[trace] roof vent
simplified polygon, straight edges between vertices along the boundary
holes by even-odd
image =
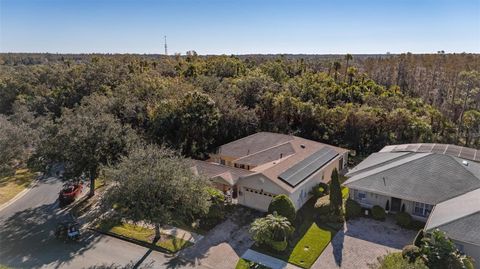
[[[463,160],[462,163],[463,165],[468,166],[469,164],[469,162],[465,160]]]
[[[303,144],[301,144],[300,147],[304,149],[306,146]]]

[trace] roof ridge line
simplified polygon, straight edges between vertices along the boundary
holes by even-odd
[[[418,154],[424,154],[426,155],[417,158],[413,158],[410,160],[406,162],[401,164],[402,165],[409,163],[416,160],[421,159],[433,154],[434,153],[428,152],[430,153],[415,153]],[[397,167],[399,166],[392,166],[392,167],[381,170],[370,175],[369,176],[375,175],[381,172],[387,171]],[[358,181],[363,179],[366,177],[364,177],[348,182],[350,180],[349,178],[346,182],[350,183]],[[404,158],[399,159],[401,160],[397,160],[394,162],[385,165],[390,165],[395,163],[398,161],[406,159]],[[374,169],[377,169],[382,167],[378,167]],[[356,174],[358,175],[362,174],[361,172],[360,174]],[[414,154],[412,157],[415,156]],[[369,171],[364,171],[367,172]]]
[[[434,229],[439,227],[440,226],[446,225],[458,220],[465,218],[478,213],[480,212],[480,208],[479,208],[475,211],[465,215],[458,218],[453,219],[445,222],[434,227],[433,227],[429,229]],[[427,226],[428,222],[428,220],[426,224],[425,226]],[[433,213],[433,209],[432,212],[430,215]],[[430,216],[429,219],[430,221]]]
[[[356,174],[357,174],[375,169],[387,164],[395,162],[402,159],[406,158],[415,154],[418,152],[377,152],[375,153],[388,153],[392,154],[399,153],[405,153],[401,155],[389,160],[376,164],[373,165],[369,167],[366,167],[360,170],[354,171],[353,172],[354,175],[350,176],[352,177]],[[423,152],[419,152],[418,153],[425,153]],[[376,154],[374,153],[369,156]],[[347,172],[350,173],[351,171]]]
[[[246,155],[242,157],[235,159],[233,160],[237,161],[245,158],[254,155],[264,152],[271,149],[291,143],[291,142],[294,139],[287,141],[283,143],[275,145],[276,146],[272,146],[268,148],[261,150],[251,154]]]
[[[259,131],[261,132],[257,132],[249,135],[232,141],[222,145],[220,147],[231,144],[232,143],[243,140],[249,137],[262,133],[270,133],[279,135],[283,135],[292,137],[293,135],[278,133],[271,132],[265,131]]]

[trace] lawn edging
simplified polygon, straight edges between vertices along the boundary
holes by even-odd
[[[161,252],[169,254],[174,254],[178,252],[179,251],[174,252],[168,249],[143,241],[128,237],[120,235],[119,234],[107,231],[104,231],[100,229],[94,228],[89,227],[88,229],[98,233],[110,236],[135,244],[151,249]]]

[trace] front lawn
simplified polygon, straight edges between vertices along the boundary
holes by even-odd
[[[240,258],[235,268],[236,269],[270,269],[269,267],[253,262],[242,258]]]
[[[139,241],[148,245],[153,245],[153,241],[155,234],[154,228],[152,229],[132,224],[126,223],[121,223],[103,222],[96,227],[101,231],[111,233],[119,236]],[[192,245],[192,243],[187,240],[182,239],[171,235],[161,234],[161,238],[156,242],[155,246],[170,252],[176,252],[182,249]]]
[[[0,178],[0,205],[1,205],[7,202],[30,185],[30,184],[35,178],[36,174],[32,172],[27,169],[17,169],[14,175]]]
[[[309,229],[296,245],[293,250],[289,257],[288,262],[305,268],[310,268],[330,242],[332,238],[336,232],[330,228],[324,227],[319,227],[316,223],[312,223]]]
[[[316,214],[314,206],[316,199],[311,199],[297,212],[297,216],[294,223],[295,231],[292,237],[289,241],[289,245],[285,251],[281,252],[277,252],[263,246],[253,246],[254,251],[255,250],[277,258],[306,269],[310,268],[329,243],[337,231],[330,227],[336,225],[329,223],[321,223],[316,220]]]

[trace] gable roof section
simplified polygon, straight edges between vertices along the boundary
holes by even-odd
[[[192,160],[192,164],[191,168],[195,173],[206,177],[211,179],[216,178],[220,178],[227,184],[233,186],[238,180],[241,177],[249,175],[254,174],[254,172],[244,169],[237,168],[219,164],[205,161],[196,160]]]
[[[232,157],[237,159],[280,145],[285,143],[294,139],[294,137],[290,135],[266,132],[259,132],[248,136],[231,142],[223,145],[218,148],[218,154]]]
[[[373,169],[386,164],[391,163],[407,156],[412,155],[412,153],[404,152],[397,152],[393,153],[387,152],[378,152],[370,155],[364,160],[359,164],[349,171],[345,176],[350,177],[361,172],[365,172],[368,169]]]
[[[322,148],[296,164],[289,168],[277,177],[282,180],[292,187],[295,187],[306,179],[324,166],[333,159],[339,155],[336,151],[331,148],[327,147],[322,147]]]
[[[287,142],[261,151],[260,151],[235,160],[235,163],[249,165],[257,166],[266,163],[271,162],[290,155],[296,153],[291,144],[291,143]]]
[[[480,150],[455,145],[447,144],[425,143],[418,143],[416,144],[408,144],[392,145],[386,146],[379,152],[428,152],[442,154],[460,158],[467,160],[473,161],[480,162]]]
[[[473,243],[480,246],[480,188],[443,202],[436,205],[430,216],[425,228],[425,230],[439,229],[447,233],[450,237],[461,241]]]
[[[479,164],[471,161],[468,166],[462,164],[462,159],[446,155],[430,153],[416,153],[407,155],[392,161],[371,169],[364,169],[355,174],[343,184],[348,187],[368,191],[413,201],[422,202],[434,205],[478,188],[480,188],[480,175],[475,171],[480,171]]]

